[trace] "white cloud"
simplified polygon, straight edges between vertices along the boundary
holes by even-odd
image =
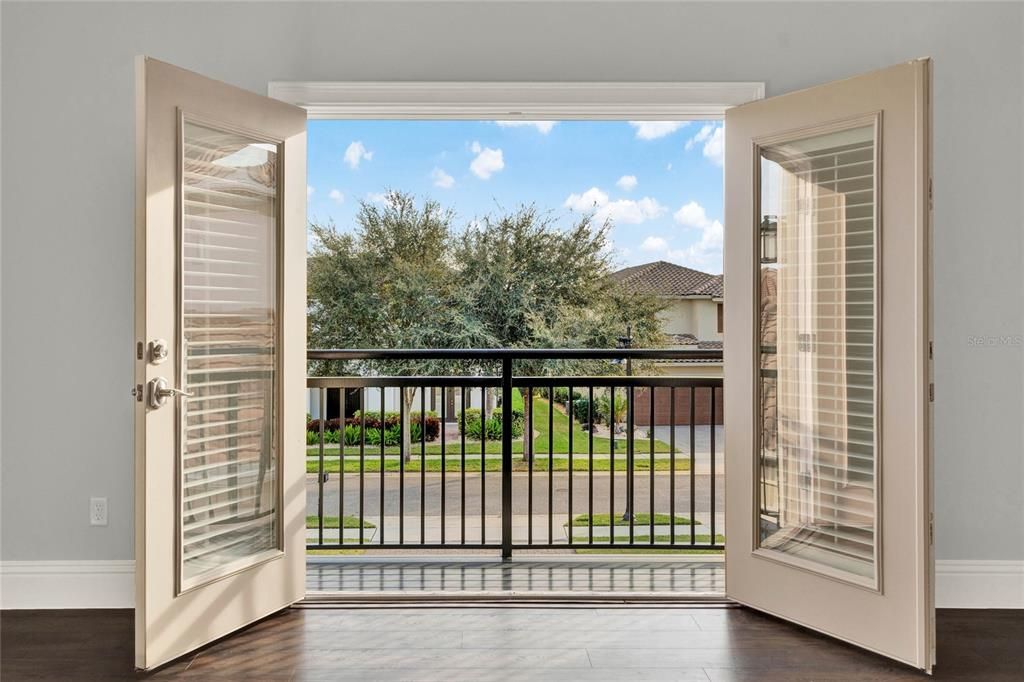
[[[664,238],[655,236],[648,236],[641,245],[641,249],[648,251],[660,251],[668,248],[668,243]]]
[[[386,193],[370,192],[366,194],[365,201],[372,203],[383,204],[387,202],[387,197]]]
[[[344,201],[344,194],[340,190],[336,189],[332,189],[328,195],[329,198],[338,204],[342,204]]]
[[[673,165],[670,161],[666,166],[666,171],[671,171],[673,167]]]
[[[692,201],[679,208],[673,215],[676,222],[686,228],[700,230],[702,235],[699,241],[684,249],[668,251],[667,256],[671,259],[700,270],[716,273],[721,272],[724,230],[721,222],[709,218],[704,208],[698,202]]]
[[[611,202],[597,210],[595,218],[601,223],[609,219],[615,223],[639,224],[647,220],[659,217],[667,210],[654,199],[646,197],[637,201],[623,199]]]
[[[703,144],[703,156],[719,166],[723,166],[724,162],[724,127],[720,125],[710,124],[705,124],[700,131],[686,142],[685,149],[689,150],[698,144]]]
[[[454,178],[439,167],[435,167],[431,172],[430,176],[433,181],[434,186],[445,189],[448,189],[454,186],[455,182]]]
[[[692,201],[680,207],[673,215],[676,222],[685,227],[700,229],[706,229],[712,222],[707,216],[705,209],[700,204],[695,201]]]
[[[597,187],[593,187],[580,194],[572,193],[564,202],[564,206],[578,212],[593,212],[596,223],[601,224],[608,220],[617,223],[638,224],[662,215],[666,209],[653,198],[647,197],[637,200],[622,199],[611,201],[607,193]]]
[[[557,121],[539,121],[517,120],[498,120],[494,122],[501,127],[534,127],[540,133],[545,135],[551,132]]]
[[[353,141],[347,148],[344,155],[345,162],[353,169],[357,169],[363,160],[370,161],[373,157],[373,152],[366,149],[361,141]]]
[[[307,198],[311,197],[315,191],[315,189],[313,186],[307,185]]]
[[[608,203],[609,198],[607,194],[595,186],[580,194],[571,193],[562,205],[575,211],[584,212],[590,211],[605,205]]]
[[[503,153],[501,149],[482,148],[479,142],[474,141],[471,147],[472,152],[477,155],[470,164],[470,170],[478,177],[484,180],[488,179],[495,173],[501,171],[504,167]]]
[[[632,175],[623,175],[616,183],[616,185],[625,191],[630,191],[636,187],[638,183],[636,176]]]
[[[688,125],[689,121],[630,121],[629,124],[635,128],[637,139],[651,140],[667,136]]]

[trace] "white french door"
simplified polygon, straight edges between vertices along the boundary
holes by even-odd
[[[923,669],[934,663],[934,614],[931,525],[929,259],[928,232],[930,208],[929,61],[919,60],[854,78],[736,107],[726,113],[725,348],[725,413],[727,471],[727,593],[732,599]]]
[[[305,286],[305,111],[146,57],[137,62],[136,313],[135,431],[136,467],[136,667],[149,670],[299,600],[304,594],[304,470]]]

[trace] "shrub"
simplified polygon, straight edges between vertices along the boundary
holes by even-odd
[[[613,416],[616,422],[621,424],[625,421],[627,406],[627,401],[624,396],[616,396],[614,402],[614,416],[612,413],[612,406],[609,396],[601,396],[595,400],[595,420],[609,425]]]
[[[487,440],[499,440],[502,436],[502,408],[495,408],[487,417],[486,424],[482,423],[482,417],[481,410],[477,408],[466,408],[465,429],[464,433],[467,438],[480,441],[485,432]],[[512,437],[519,437],[523,436],[525,418],[522,412],[513,410]],[[462,422],[460,418],[459,422],[460,434],[462,431]]]
[[[344,445],[351,446],[357,445],[360,443],[361,429],[359,425],[349,424],[345,426],[344,433]]]
[[[337,442],[343,428],[346,445],[357,445],[360,441],[359,432],[363,419],[358,411],[354,416],[345,420],[337,418],[324,420],[325,442]],[[386,444],[399,444],[400,422],[400,412],[386,412],[384,418],[384,430],[393,432],[392,436],[386,437]],[[425,421],[427,441],[433,441],[440,437],[441,423],[435,413],[427,412]],[[367,432],[367,443],[371,443],[369,433],[373,431],[378,431],[375,444],[379,444],[379,433],[381,429],[380,413],[367,411],[365,415],[365,424]],[[315,444],[319,442],[320,419],[312,419],[307,421],[307,444]],[[411,411],[410,416],[410,433],[413,440],[419,440],[422,427],[420,411]],[[335,431],[335,440],[327,440],[325,433]]]
[[[579,423],[584,424],[589,422],[590,418],[589,410],[590,403],[588,398],[584,397],[578,397],[572,402],[573,418]]]

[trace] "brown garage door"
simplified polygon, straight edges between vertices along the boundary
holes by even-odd
[[[694,397],[694,423],[698,425],[707,425],[711,423],[712,390],[714,392],[714,411],[715,423],[719,425],[723,424],[723,388],[712,389],[705,387],[693,389]],[[672,392],[670,388],[654,388],[654,405],[653,424],[657,426],[672,424]],[[634,408],[634,422],[638,427],[652,425],[649,388],[636,389]],[[675,388],[675,425],[690,425],[690,398],[691,392],[689,388]]]

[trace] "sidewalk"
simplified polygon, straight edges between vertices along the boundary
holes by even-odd
[[[380,532],[383,527],[385,543],[396,544],[399,538],[401,516],[385,515],[381,524],[379,516],[365,514],[364,519],[377,527],[363,529],[364,544],[380,543]],[[550,542],[569,546],[567,536],[569,517],[565,513],[552,515],[553,538]],[[405,514],[404,541],[408,544],[420,544],[420,515]],[[452,515],[445,519],[445,542],[457,549],[461,536],[461,517]],[[513,543],[527,544],[530,516],[516,513],[513,517]],[[466,542],[480,544],[483,524],[480,515],[466,515]],[[533,514],[533,542],[548,543],[548,516],[544,514]],[[442,519],[430,516],[424,519],[426,543],[440,543]],[[489,514],[486,518],[486,539],[489,543],[500,544],[501,530],[501,516]],[[697,535],[710,535],[710,513],[695,514],[698,524],[694,530]],[[629,525],[618,517],[615,526],[615,537],[629,539]],[[688,542],[690,534],[690,525],[675,524],[677,541]],[[324,528],[324,543],[337,543],[339,529]],[[573,527],[573,537],[584,542],[589,536],[588,526]],[[724,535],[725,524],[724,513],[718,512],[715,520],[716,534]],[[649,536],[649,525],[634,524],[634,536]],[[343,537],[347,540],[358,540],[359,528],[345,528]],[[594,537],[609,537],[609,527],[594,525]],[[671,526],[667,525],[655,525],[655,535],[669,535]],[[307,528],[307,540],[318,540],[318,528]],[[659,543],[658,547],[664,547],[666,543]]]

